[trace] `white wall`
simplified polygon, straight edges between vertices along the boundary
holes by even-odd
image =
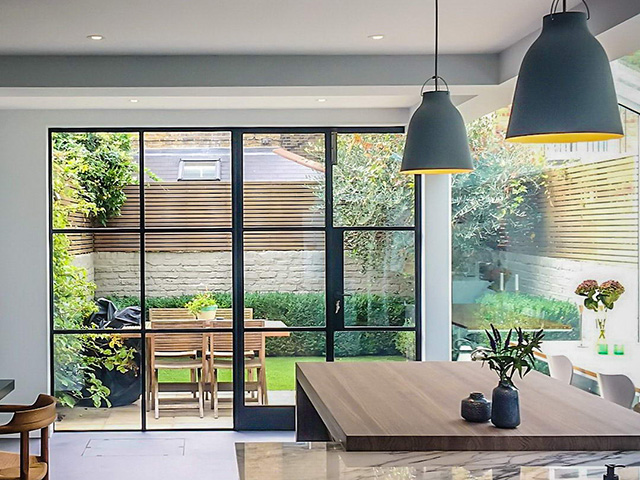
[[[295,110],[163,111],[71,110],[49,111],[0,110],[0,224],[3,228],[0,238],[0,378],[16,378],[16,390],[7,399],[12,402],[31,402],[39,392],[49,391],[48,370],[49,360],[48,241],[48,224],[47,133],[49,127],[190,126],[305,126],[402,125],[407,122],[408,114],[407,109]]]
[[[616,304],[614,309],[607,316],[607,336],[609,340],[630,343],[636,342],[638,338],[638,269],[636,265],[608,264],[588,261],[546,257],[507,252],[503,258],[504,266],[514,274],[518,274],[520,288],[522,292],[576,303],[580,303],[582,299],[573,293],[578,284],[587,279],[594,279],[600,282],[612,279],[621,282],[625,288],[625,292]],[[585,335],[595,335],[595,314],[587,310],[584,320]]]

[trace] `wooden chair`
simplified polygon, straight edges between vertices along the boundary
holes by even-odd
[[[56,400],[52,396],[40,394],[34,404],[28,406],[18,405],[0,405],[0,413],[14,413],[11,419],[6,425],[0,425],[0,434],[20,434],[20,453],[0,452],[0,480],[49,480],[49,427],[56,419]],[[40,456],[29,455],[29,437],[30,431],[41,430]]]
[[[153,322],[157,321],[190,320],[194,320],[197,318],[186,308],[149,308],[149,321]]]
[[[233,320],[233,308],[218,308],[216,311],[216,318],[227,320]],[[244,308],[244,320],[253,320],[253,308]]]
[[[163,369],[172,370],[187,369],[192,372],[192,382],[197,384],[197,396],[200,418],[204,418],[204,383],[207,370],[207,361],[205,352],[209,351],[209,335],[202,332],[192,333],[150,333],[150,360],[152,400],[155,412],[155,418],[159,419],[159,391],[158,370]],[[209,322],[202,320],[179,320],[175,321],[163,320],[152,322],[152,329],[186,329],[201,330],[207,326]]]
[[[149,308],[149,320],[152,322],[162,320],[193,320],[196,318],[187,308]],[[218,308],[216,311],[216,317],[226,320],[232,320],[233,316],[233,308]],[[253,319],[253,308],[244,308],[244,319],[249,320]]]
[[[268,404],[265,356],[266,358],[265,337],[264,332],[246,332],[244,336],[245,357],[244,362],[248,378],[245,384],[245,391],[256,391],[259,401],[264,405]],[[212,333],[210,341],[211,349],[209,356],[209,368],[211,379],[211,385],[212,407],[214,411],[214,418],[218,418],[219,403],[218,378],[218,370],[233,370],[233,333],[224,333]],[[245,327],[264,327],[264,320],[245,320]],[[211,325],[220,328],[232,328],[232,321],[215,321]],[[255,371],[257,380],[252,380]]]

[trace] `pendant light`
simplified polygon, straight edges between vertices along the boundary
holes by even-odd
[[[438,76],[438,36],[439,10],[438,0],[435,0],[435,67],[434,76],[428,79],[421,88],[422,102],[411,118],[408,128],[401,169],[401,173],[408,174],[442,174],[463,173],[472,171],[473,167],[466,129],[462,116],[452,103],[448,86],[442,77]],[[435,90],[425,92],[424,88],[432,79],[435,84]],[[440,81],[444,84],[447,90],[439,90]]]
[[[527,52],[523,60],[517,82],[510,120],[506,137],[508,141],[520,143],[563,143],[610,140],[622,137],[623,132],[612,74],[608,58],[602,46],[588,29],[587,24],[590,14],[587,3],[583,0],[587,13],[568,11],[564,0],[562,12],[557,12],[560,0],[554,0],[549,14],[543,18],[543,27],[540,35]]]

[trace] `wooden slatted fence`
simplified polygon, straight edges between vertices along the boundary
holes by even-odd
[[[638,168],[637,157],[627,157],[549,170],[547,174],[547,191],[537,196],[538,209],[542,212],[542,221],[535,233],[535,240],[528,243],[511,239],[509,246],[512,251],[559,258],[610,263],[638,264]]]
[[[147,228],[163,228],[231,227],[231,185],[227,182],[155,182],[145,185],[145,219]],[[245,225],[252,227],[303,227],[322,226],[324,222],[323,201],[317,191],[323,186],[304,182],[246,182],[244,186]],[[183,232],[178,234],[166,233],[148,233],[145,240],[146,251],[180,252],[185,251],[227,251],[231,249],[231,235],[224,233],[209,233]],[[245,234],[245,249],[250,250],[316,250],[324,248],[324,234],[320,232],[253,232]],[[139,252],[140,242],[138,234],[122,234],[96,233],[93,239],[94,251]],[[121,215],[110,220],[107,226],[117,228],[138,228],[140,219],[139,190],[137,186],[129,186],[124,189],[128,199],[121,209]]]

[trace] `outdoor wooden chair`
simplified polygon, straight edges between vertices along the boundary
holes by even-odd
[[[187,308],[149,308],[149,321],[168,320],[192,320],[196,318]],[[218,308],[216,311],[216,317],[225,320],[232,320],[233,314],[233,308]],[[244,316],[245,320],[249,320],[253,319],[253,308],[244,308]]]
[[[193,329],[195,333],[150,333],[150,360],[152,400],[156,419],[159,419],[159,382],[158,378],[159,370],[191,370],[191,384],[197,383],[197,392],[193,392],[198,402],[200,417],[204,418],[204,385],[207,369],[206,353],[209,349],[209,336],[200,330],[208,326],[208,322],[203,320],[179,320],[175,321],[164,320],[152,322],[152,329]]]
[[[263,332],[246,332],[244,336],[244,364],[247,377],[245,384],[245,390],[249,392],[257,392],[258,401],[265,405],[268,403],[265,358],[266,354],[265,341],[265,336]],[[226,332],[217,333],[213,332],[210,339],[211,350],[208,356],[211,387],[212,407],[214,411],[214,418],[218,418],[219,404],[219,393],[218,370],[233,370],[233,334]],[[245,320],[245,327],[264,327],[264,320]],[[232,321],[216,321],[211,324],[219,328],[232,328]],[[254,381],[254,371],[256,376]]]
[[[153,322],[156,321],[189,320],[194,320],[197,318],[186,308],[149,308],[149,321]]]
[[[218,308],[216,311],[216,318],[226,320],[232,320],[233,316],[233,308]],[[244,308],[244,320],[253,320],[253,308]]]
[[[34,404],[28,406],[22,405],[0,405],[0,413],[13,413],[11,420],[6,424],[0,426],[0,435],[20,433],[20,453],[0,452],[0,480],[49,480],[49,427],[56,419],[56,400],[52,396],[40,394]],[[40,430],[41,434],[40,447],[40,455],[29,455],[29,438],[30,432]]]

